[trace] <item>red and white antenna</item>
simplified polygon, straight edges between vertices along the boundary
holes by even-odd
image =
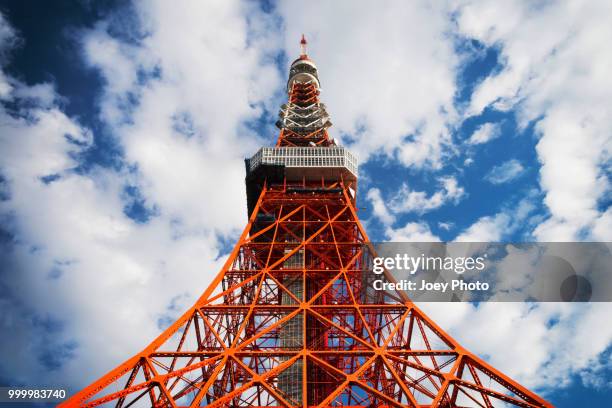
[[[307,42],[304,35],[303,33],[300,41],[301,53],[301,57],[306,57],[307,55],[306,50]]]

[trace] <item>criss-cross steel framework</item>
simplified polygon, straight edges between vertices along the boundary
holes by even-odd
[[[531,408],[552,406],[462,347],[430,319],[401,292],[374,291],[372,281],[381,278],[371,273],[373,251],[358,217],[355,205],[356,176],[340,162],[333,166],[326,162],[317,168],[316,155],[307,170],[288,156],[273,164],[258,161],[247,166],[247,190],[250,197],[248,223],[221,271],[195,304],[146,348],[68,400],[63,406],[242,407],[492,407],[513,406]],[[335,148],[326,131],[328,120],[318,101],[318,78],[304,52],[293,64],[289,84],[290,104],[281,110],[279,148],[313,146]]]

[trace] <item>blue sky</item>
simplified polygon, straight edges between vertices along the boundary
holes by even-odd
[[[389,3],[380,8],[372,2],[298,3],[210,2],[171,7],[166,3],[118,1],[63,3],[51,7],[25,2],[0,2],[0,244],[0,300],[4,309],[1,345],[0,384],[37,384],[52,381],[74,390],[141,348],[198,296],[215,273],[247,220],[242,159],[278,137],[274,123],[284,92],[288,64],[297,53],[300,33],[309,37],[309,53],[319,66],[322,97],[334,124],[329,133],[360,156],[359,213],[372,240],[571,241],[610,241],[612,226],[610,203],[610,138],[612,134],[612,58],[607,51],[612,11],[608,2],[516,2],[506,5],[491,2]],[[562,407],[590,399],[583,406],[598,405],[611,396],[610,355],[612,331],[602,326],[612,311],[609,305],[503,305],[432,305],[427,311],[462,343]],[[85,366],[91,368],[85,376],[77,374]]]

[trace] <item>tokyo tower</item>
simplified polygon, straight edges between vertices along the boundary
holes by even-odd
[[[552,407],[552,405],[466,350],[416,307],[403,292],[375,291],[371,283],[380,276],[371,273],[373,252],[356,210],[357,166],[355,157],[327,134],[331,119],[319,99],[320,85],[317,68],[306,52],[306,40],[302,36],[300,57],[291,64],[287,86],[288,102],[281,107],[277,124],[281,132],[275,147],[263,147],[246,162],[248,223],[224,266],[196,303],[147,347],[63,403],[64,407],[199,407],[509,407]]]

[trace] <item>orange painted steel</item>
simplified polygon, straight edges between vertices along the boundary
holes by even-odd
[[[350,187],[356,190],[356,185],[337,180],[322,180],[317,183],[285,179],[281,182],[264,183],[247,225],[222,269],[197,302],[145,349],[63,403],[63,407],[130,406],[174,407],[481,407],[513,406],[531,408],[553,406],[462,347],[412,303],[404,292],[386,292],[374,290],[371,283],[380,277],[371,272],[373,249],[359,220]],[[319,147],[333,145],[323,127],[308,137],[303,134],[281,130],[277,146],[307,146],[314,139]],[[317,102],[318,88],[312,84],[294,83],[290,91],[290,102],[300,105]],[[392,275],[384,274],[383,279],[393,281]]]

